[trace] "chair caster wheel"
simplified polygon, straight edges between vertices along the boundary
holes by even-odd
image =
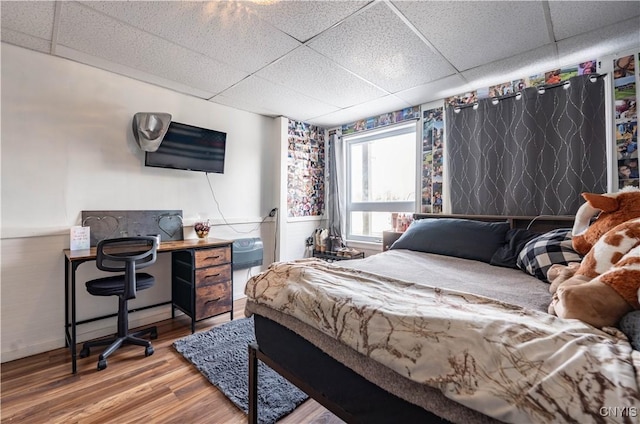
[[[153,355],[154,351],[153,347],[151,346],[147,346],[145,350],[145,357],[147,357]]]
[[[90,356],[90,349],[87,347],[82,347],[84,348],[80,351],[79,356],[81,358],[85,358],[89,356]]]
[[[105,359],[103,359],[98,361],[97,370],[99,371],[104,370],[107,366],[107,360]]]
[[[153,329],[155,330],[152,330],[150,334],[150,338],[154,340],[158,338],[158,334],[157,329]]]

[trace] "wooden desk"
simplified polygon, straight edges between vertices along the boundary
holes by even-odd
[[[229,311],[233,320],[233,304],[232,251],[232,241],[212,238],[161,242],[157,252],[172,252],[172,300],[138,308],[128,311],[133,312],[169,304],[172,304],[172,318],[176,307],[190,316],[192,320],[191,327],[193,332],[195,328],[195,322]],[[96,259],[96,247],[85,250],[76,250],[64,249],[65,271],[65,347],[70,347],[72,360],[72,374],[77,372],[77,346],[76,329],[77,325],[117,316],[117,313],[78,321],[76,315],[76,272],[79,265]],[[215,274],[206,273],[200,276],[202,270],[215,269]],[[208,251],[216,255],[207,255]],[[194,258],[191,262],[186,258]],[[175,271],[177,266],[180,272]]]

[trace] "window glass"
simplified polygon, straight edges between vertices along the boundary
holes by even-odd
[[[415,164],[416,160],[415,143],[415,130],[413,132],[361,143],[350,144],[351,154],[351,180],[352,184],[351,201],[355,202],[372,201],[382,201],[415,200]]]
[[[350,220],[352,231],[352,235],[363,237],[373,237],[377,239],[382,239],[382,232],[392,229],[392,212],[370,212],[352,211],[350,214]]]
[[[381,238],[382,231],[392,229],[391,216],[392,212],[414,212],[416,197],[416,124],[410,124],[345,139],[347,152],[347,231],[349,239],[368,241],[375,241]]]

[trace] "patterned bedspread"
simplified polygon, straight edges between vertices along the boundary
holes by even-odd
[[[250,279],[245,291],[250,300],[294,317],[414,381],[440,389],[444,395],[461,404],[502,421],[515,423],[566,422],[636,422],[640,413],[640,352],[633,350],[624,335],[616,329],[599,330],[575,320],[564,320],[547,314],[476,295],[399,280],[314,259],[272,264],[267,271]]]

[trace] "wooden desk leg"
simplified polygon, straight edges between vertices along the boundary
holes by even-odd
[[[258,424],[258,401],[257,403],[258,395],[258,361],[256,353],[257,346],[253,344],[249,344],[248,348],[249,366],[249,371],[248,382],[249,386],[248,401],[248,424]]]

